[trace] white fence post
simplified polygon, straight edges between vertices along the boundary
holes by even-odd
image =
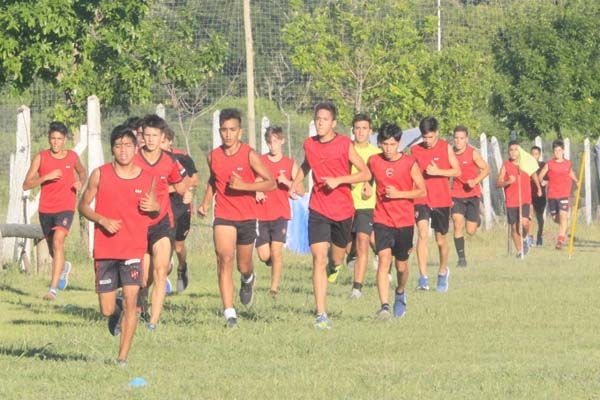
[[[482,197],[484,209],[483,211],[484,217],[484,226],[486,230],[490,230],[492,227],[492,209],[490,187],[490,177],[489,175],[481,182],[482,190]],[[488,143],[486,134],[482,133],[480,136],[480,152],[485,162],[489,164]]]
[[[165,106],[161,103],[156,106],[156,114],[164,120],[166,117],[166,111]]]
[[[585,218],[586,224],[591,225],[592,221],[592,204],[591,181],[591,156],[590,141],[588,137],[584,141],[584,153],[585,157],[584,166],[584,183],[580,182],[579,185],[584,184],[585,194]]]
[[[82,135],[84,135],[84,131],[87,130],[88,144],[88,175],[96,168],[104,164],[104,159],[102,142],[101,137],[101,122],[100,103],[98,97],[94,95],[87,98],[87,124],[86,128],[82,129]],[[88,223],[89,250],[90,257],[92,255],[94,243],[93,237],[94,229],[94,225],[90,220]],[[94,209],[95,205],[94,201],[90,206]]]
[[[269,150],[266,142],[264,138],[264,134],[267,128],[270,127],[270,121],[267,117],[263,117],[261,120],[261,129],[259,133],[261,144],[261,154],[265,154],[269,152]]]
[[[23,105],[17,111],[16,149],[15,153],[11,154],[9,172],[10,172],[9,191],[9,202],[6,220],[7,223],[29,223],[25,219],[24,213],[30,191],[22,191],[22,185],[31,161],[31,117],[30,110],[27,106]],[[9,262],[15,259],[17,252],[17,238],[4,238],[0,244],[3,248],[2,253],[2,262]],[[31,244],[28,240],[26,251],[31,248]],[[27,220],[31,215],[27,212]]]

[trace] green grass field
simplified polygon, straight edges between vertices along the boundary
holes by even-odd
[[[363,299],[351,301],[346,298],[351,289],[352,273],[344,269],[337,283],[329,286],[328,307],[334,329],[326,332],[315,331],[310,256],[287,253],[280,298],[275,302],[267,295],[270,269],[256,261],[258,284],[254,306],[247,310],[239,308],[239,330],[225,330],[217,286],[210,229],[200,225],[189,239],[191,282],[185,293],[169,296],[158,330],[152,334],[139,324],[127,368],[114,365],[119,340],[109,335],[104,318],[99,314],[91,261],[84,258],[75,233],[69,239],[68,255],[75,262],[68,289],[54,303],[42,302],[50,274],[20,274],[15,267],[0,272],[0,399],[259,399],[600,399],[599,274],[599,226],[578,228],[575,252],[569,261],[566,250],[556,251],[551,245],[553,226],[548,226],[547,247],[534,249],[523,262],[507,255],[505,230],[482,232],[467,241],[468,269],[452,268],[449,293],[416,292],[416,255],[412,255],[407,314],[402,320],[381,323],[374,316],[379,306],[370,265]],[[149,386],[138,388],[127,387],[133,377],[145,377]],[[436,264],[430,263],[430,276],[435,276]],[[457,260],[451,246],[451,267]],[[429,252],[437,257],[431,241]]]

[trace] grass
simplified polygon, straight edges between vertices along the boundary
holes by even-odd
[[[569,261],[566,250],[558,252],[550,246],[551,232],[546,235],[548,246],[534,249],[524,262],[506,254],[506,231],[479,232],[476,237],[467,239],[468,269],[452,268],[449,293],[416,292],[416,256],[411,256],[411,274],[408,292],[408,312],[402,320],[385,323],[374,318],[378,305],[373,271],[370,266],[363,299],[348,301],[352,278],[346,269],[329,289],[328,306],[334,329],[322,333],[312,329],[314,304],[312,293],[310,255],[286,254],[286,266],[279,300],[275,302],[268,297],[269,269],[257,261],[258,284],[255,305],[248,310],[240,309],[239,329],[226,331],[222,317],[209,227],[198,226],[189,241],[191,273],[190,287],[182,294],[169,296],[158,330],[152,335],[140,323],[126,369],[112,364],[119,344],[107,331],[105,319],[100,316],[93,284],[92,264],[82,256],[75,237],[70,237],[68,253],[75,262],[68,289],[53,304],[40,300],[47,287],[48,274],[25,275],[12,268],[0,273],[0,399],[102,399],[120,397],[136,399],[306,399],[421,399],[588,399],[600,397],[600,348],[597,334],[600,275],[597,270],[598,242],[585,239],[600,238],[598,226],[579,228],[574,256]],[[135,377],[144,377],[150,385],[142,388],[128,388],[128,382]],[[430,276],[435,276],[436,263],[430,263]],[[451,249],[450,266],[457,261]]]

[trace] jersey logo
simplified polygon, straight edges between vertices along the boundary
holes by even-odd
[[[388,178],[392,176],[394,172],[394,168],[387,168],[385,171],[386,178],[387,176]]]

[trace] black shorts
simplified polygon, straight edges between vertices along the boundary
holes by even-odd
[[[65,231],[68,235],[74,216],[74,211],[63,211],[56,213],[39,213],[39,218],[42,231],[45,237],[49,237],[53,232],[55,230],[59,229]]]
[[[123,286],[142,286],[143,282],[143,272],[140,259],[121,260],[109,259],[103,259],[101,260],[95,260],[96,288],[96,293],[106,293],[114,291]]]
[[[374,209],[360,209],[355,211],[355,212],[352,224],[352,233],[364,233],[370,235],[373,231],[373,219]]]
[[[258,235],[256,239],[255,246],[258,247],[273,242],[278,242],[285,243],[286,239],[288,220],[283,218],[279,218],[272,221],[258,221]]]
[[[397,261],[407,261],[413,247],[414,226],[398,228],[393,228],[375,222],[374,226],[375,244],[376,252],[378,253],[383,250],[390,248]]]
[[[148,228],[148,248],[147,250],[149,254],[152,254],[152,248],[154,244],[163,238],[167,237],[172,244],[174,237],[174,230],[171,226],[170,222],[169,215],[165,215],[162,219]]]
[[[191,209],[189,204],[182,204],[180,205],[176,205],[172,207],[173,212],[174,216],[175,228],[175,232],[174,237],[175,241],[184,241],[187,237],[190,229],[191,223]]]
[[[478,223],[479,219],[479,215],[480,201],[479,197],[469,197],[467,198],[452,198],[453,204],[451,211],[452,214],[459,214],[465,216],[466,221]]]
[[[447,234],[449,229],[450,207],[431,208],[424,204],[416,204],[415,207],[415,216],[416,222],[423,220],[427,220],[431,219],[431,227],[435,232],[439,232],[443,235]]]
[[[560,211],[568,212],[569,210],[569,198],[549,198],[548,201],[548,208],[551,215],[554,216]]]
[[[255,219],[242,221],[234,221],[221,218],[215,218],[213,223],[213,227],[218,225],[231,226],[236,229],[236,245],[246,245],[254,243],[257,235],[256,230],[257,221]]]
[[[308,225],[308,236],[310,245],[323,242],[331,243],[338,247],[345,248],[351,241],[351,235],[352,217],[341,221],[334,221],[314,211],[309,210]]]
[[[519,217],[519,207],[507,207],[507,219],[508,223],[512,225],[513,224],[518,223]],[[529,204],[525,204],[521,206],[522,218],[524,219],[528,219],[530,215],[530,206]]]

